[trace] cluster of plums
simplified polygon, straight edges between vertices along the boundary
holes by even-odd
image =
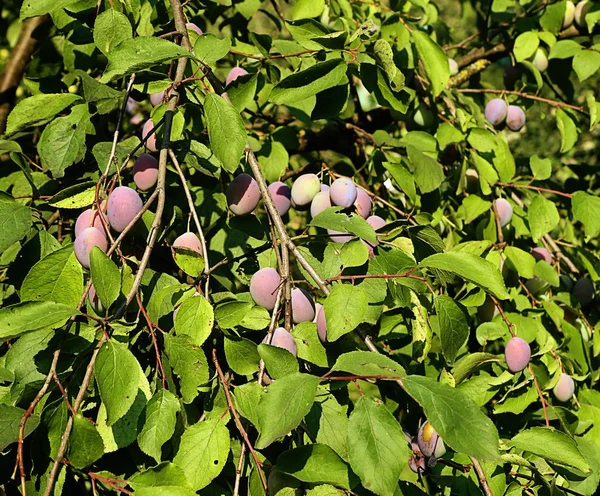
[[[420,428],[415,439],[407,432],[404,433],[406,438],[412,449],[412,454],[409,459],[409,466],[412,471],[419,474],[424,472],[429,468],[433,468],[437,462],[437,459],[441,457],[447,452],[443,441],[430,423],[427,420]]]
[[[496,127],[506,121],[507,127],[513,131],[520,131],[526,122],[526,117],[522,108],[514,105],[509,105],[501,98],[495,98],[488,102],[485,108],[485,119]]]

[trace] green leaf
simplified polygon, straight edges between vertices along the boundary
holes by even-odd
[[[51,253],[33,266],[25,278],[21,287],[20,297],[24,301],[42,300],[65,304],[73,308],[78,305],[83,289],[83,271],[73,252],[72,245]]]
[[[221,59],[227,55],[231,47],[231,39],[226,37],[226,38],[221,39],[211,34],[204,34],[203,36],[199,36],[194,46],[194,52],[197,58],[205,63],[210,65]]]
[[[254,100],[257,90],[259,75],[257,74],[251,74],[241,76],[227,86],[227,92],[232,103],[237,110],[241,112],[243,110],[251,106]],[[266,174],[265,177],[269,180]]]
[[[325,349],[318,336],[316,324],[311,322],[302,322],[292,328],[292,334],[296,342],[297,348],[297,356],[301,359],[315,364],[321,367],[327,367],[328,363],[327,354]]]
[[[319,378],[307,374],[295,373],[284,377],[274,382],[268,387],[267,392],[262,398],[258,406],[258,429],[260,434],[255,444],[256,449],[263,449],[267,447],[273,442],[298,426],[302,420],[310,410],[316,395]]]
[[[20,12],[20,19],[23,20],[27,18],[43,15],[71,5],[77,2],[79,0],[24,0]]]
[[[155,393],[146,406],[143,422],[143,426],[137,437],[138,445],[142,451],[153,458],[159,463],[161,459],[161,447],[172,437],[175,430],[176,418],[176,414],[180,409],[180,405],[176,396],[172,393],[165,389],[160,389]]]
[[[577,75],[580,82],[582,82],[594,75],[600,67],[600,53],[593,50],[581,50],[576,53],[573,59],[573,69]]]
[[[298,362],[295,356],[287,350],[275,346],[264,344],[260,344],[257,349],[261,358],[265,363],[269,375],[276,379],[298,372],[299,368]]]
[[[570,58],[576,55],[582,48],[580,44],[573,40],[566,39],[564,40],[559,40],[551,47],[548,58],[549,60],[554,59],[563,59]]]
[[[383,166],[387,169],[396,183],[405,194],[406,194],[412,203],[416,202],[417,196],[414,177],[402,164],[391,162],[383,162]]]
[[[232,173],[238,168],[240,160],[245,149],[247,137],[243,122],[239,113],[234,106],[215,94],[208,94],[205,100],[204,107],[207,122],[210,142],[212,150],[218,159],[222,162],[223,166],[227,171]]]
[[[363,320],[368,308],[368,297],[364,290],[358,286],[354,286],[349,284],[338,284],[333,289],[325,301],[324,308],[328,331],[328,341],[332,342],[355,329]]]
[[[572,149],[576,142],[578,137],[577,126],[571,117],[561,109],[556,109],[557,124],[561,137],[561,146],[560,153],[565,153]]]
[[[444,122],[439,125],[436,135],[436,138],[439,144],[441,150],[445,149],[448,145],[462,142],[465,138],[465,134],[451,124]]]
[[[82,99],[80,96],[67,93],[62,94],[40,94],[29,97],[22,100],[14,107],[8,117],[6,131],[6,135],[9,136],[28,127],[40,125],[51,119],[59,113],[77,101]]]
[[[199,422],[186,430],[182,435],[178,451],[173,460],[176,465],[181,468],[194,490],[202,489],[212,482],[221,472],[226,462],[230,447],[230,434],[223,421],[216,419],[212,419]]]
[[[530,165],[533,175],[536,180],[545,180],[551,177],[552,173],[552,161],[548,158],[542,159],[536,154],[530,157]]]
[[[180,378],[180,391],[184,403],[189,404],[198,396],[199,388],[207,383],[209,378],[209,372],[207,359],[201,347],[197,346],[190,342],[188,336],[165,336],[165,350],[174,373]]]
[[[331,369],[333,371],[342,371],[361,376],[388,376],[401,378],[406,375],[405,371],[402,366],[390,358],[375,352],[365,351],[351,351],[340,355]]]
[[[377,243],[377,238],[375,232],[371,226],[360,216],[354,213],[349,216],[340,212],[343,208],[339,207],[329,207],[313,218],[310,224],[311,226],[320,227],[326,229],[331,229],[343,233],[351,233],[356,235],[363,239],[372,243]]]
[[[405,82],[405,78],[401,71],[396,66],[394,62],[394,56],[393,51],[388,41],[381,39],[375,42],[373,49],[374,55],[378,63],[383,69],[387,77],[388,82],[393,90],[397,91],[401,90]]]
[[[515,57],[517,62],[521,62],[533,56],[535,52],[539,46],[539,39],[538,34],[532,31],[527,31],[522,33],[516,38],[513,50],[514,50]]]
[[[205,266],[205,262],[202,256],[196,251],[178,247],[173,248],[174,255],[174,259],[176,263],[182,271],[193,278],[197,278],[203,271]]]
[[[114,9],[107,9],[98,16],[94,24],[93,35],[95,45],[103,54],[108,56],[110,51],[121,43],[132,39],[133,35],[131,25],[126,15]]]
[[[33,302],[23,302],[2,308],[0,308],[0,339],[11,339],[20,335],[26,332],[33,331],[44,328],[57,328],[64,324],[68,318],[80,314],[75,308],[67,305],[50,301],[35,301]]]
[[[68,187],[62,190],[53,197],[48,203],[56,208],[73,209],[77,209],[86,207],[92,205],[95,199],[95,187],[96,183],[93,181],[87,181]]]
[[[136,496],[155,496],[159,494],[163,496],[195,496],[196,492],[192,488],[183,470],[176,465],[170,462],[165,462],[153,467],[149,468],[145,471],[139,472],[128,478],[129,485],[134,489]]]
[[[303,482],[314,484],[331,484],[338,487],[346,489],[351,489],[356,483],[354,475],[347,464],[340,458],[338,454],[329,447],[323,444],[313,444],[292,449],[281,454],[277,460],[276,470],[286,473]]]
[[[409,159],[413,167],[415,181],[419,187],[422,193],[428,193],[437,189],[444,180],[444,173],[442,167],[436,160],[420,151],[416,147],[408,145],[407,150]]]
[[[260,150],[257,154],[257,158],[263,171],[265,178],[268,182],[274,182],[278,180],[283,170],[285,170],[289,161],[289,155],[283,144],[277,141],[269,141],[264,143]]]
[[[128,40],[124,40],[117,46],[112,49],[108,55],[108,65],[104,74],[101,79],[101,83],[107,83],[117,78],[155,66],[184,56],[191,57],[190,53],[178,45],[170,41],[156,37],[141,36]]]
[[[395,493],[400,475],[408,462],[409,452],[409,447],[401,427],[398,422],[381,401],[361,395],[349,419],[348,434],[348,444],[349,458],[352,469],[360,478],[364,487],[368,490],[380,496],[387,496]]]
[[[112,339],[103,344],[98,354],[94,368],[94,374],[100,395],[107,411],[107,425],[110,426],[126,414],[134,402],[137,396],[139,379],[138,375],[139,363],[127,346]]]
[[[586,238],[590,239],[600,234],[600,197],[590,195],[583,191],[576,191],[572,197],[572,212],[574,219],[583,223],[585,230]]]
[[[230,368],[236,373],[242,375],[249,375],[259,371],[260,356],[257,347],[255,343],[245,338],[231,337],[225,337],[224,342],[224,349],[227,362]]]
[[[480,409],[478,405],[461,391],[427,377],[411,375],[404,378],[403,382],[407,392],[421,405],[428,420],[444,441],[448,445],[457,452],[472,456],[482,461],[499,461],[498,445],[499,441],[497,429],[492,422]]]
[[[102,439],[96,428],[92,422],[84,418],[81,414],[77,414],[74,418],[72,430],[69,440],[68,451],[67,456],[70,463],[74,468],[82,469],[91,465],[104,455],[104,447]]]
[[[203,344],[209,336],[212,330],[214,323],[214,316],[213,309],[209,302],[202,295],[196,295],[185,300],[180,307],[175,318],[175,330],[178,335],[188,335],[192,343],[199,346]]]
[[[589,465],[579,450],[576,443],[571,437],[564,433],[551,428],[534,427],[520,432],[510,440],[510,444],[517,448],[537,455],[552,463],[576,468],[584,472],[589,471]]]
[[[447,86],[450,75],[450,71],[448,62],[448,58],[444,52],[440,47],[429,35],[422,31],[416,29],[411,32],[419,57],[423,64],[428,78],[431,83],[433,95],[438,96]]]
[[[13,443],[17,442],[19,438],[19,425],[26,412],[20,408],[4,404],[0,404],[0,451],[4,452],[7,447]],[[27,437],[40,424],[40,416],[37,414],[32,414],[25,425],[24,436]]]
[[[533,240],[537,243],[543,235],[553,230],[558,225],[560,218],[558,211],[554,202],[549,201],[541,195],[536,195],[529,206],[528,215],[529,225]]]
[[[479,257],[468,253],[447,252],[435,254],[428,257],[421,261],[420,265],[424,267],[444,270],[455,273],[464,279],[475,284],[503,301],[509,297],[502,276],[496,266],[490,262]]]
[[[438,318],[439,334],[443,354],[449,364],[453,363],[459,351],[466,342],[469,336],[469,326],[464,309],[451,298],[445,295],[439,295],[435,297],[435,307]]]
[[[32,212],[30,208],[13,201],[7,201],[0,198],[0,254],[16,242],[20,240],[27,234],[33,223]]]
[[[296,0],[293,7],[292,12],[292,19],[295,20],[317,17],[321,15],[324,9],[325,5],[325,0]]]
[[[513,246],[508,246],[504,248],[504,253],[516,269],[520,277],[526,278],[528,279],[533,277],[536,261],[533,255]]]
[[[304,101],[322,91],[339,85],[346,76],[347,65],[345,61],[341,59],[331,59],[331,60],[320,62],[302,71],[289,75],[278,83],[270,93],[269,100],[275,103],[282,104],[292,104]]]
[[[86,133],[91,117],[86,103],[72,108],[71,113],[67,116],[57,118],[47,125],[41,135],[37,148],[42,164],[48,168],[54,178],[62,178],[66,168],[83,159],[86,151],[85,142]]]
[[[215,318],[220,328],[225,329],[230,329],[236,327],[242,322],[253,306],[252,302],[232,301],[220,305],[215,308]]]
[[[90,253],[90,267],[91,277],[97,294],[103,306],[108,309],[113,302],[118,298],[121,290],[121,277],[119,269],[113,261],[101,250],[97,247],[93,247]]]

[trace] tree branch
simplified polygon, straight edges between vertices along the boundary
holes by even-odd
[[[494,496],[490,488],[488,483],[487,478],[479,461],[475,458],[470,456],[470,459],[479,479],[482,488],[486,496]]]

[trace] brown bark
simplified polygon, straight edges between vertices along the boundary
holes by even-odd
[[[27,19],[23,23],[19,38],[8,59],[0,75],[0,136],[5,132],[7,117],[15,100],[16,91],[20,83],[28,63],[38,41],[34,34],[35,30],[49,18],[48,14]]]

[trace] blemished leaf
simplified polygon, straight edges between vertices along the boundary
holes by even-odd
[[[477,256],[465,253],[447,252],[432,255],[421,261],[420,265],[423,267],[445,270],[456,274],[468,281],[474,283],[498,298],[503,300],[509,297],[502,277],[498,269],[492,263]]]
[[[31,96],[20,101],[9,114],[7,122],[6,135],[9,136],[29,127],[40,125],[51,119],[68,107],[79,100],[81,100],[80,96],[67,93],[61,94],[40,94]]]
[[[19,437],[19,425],[26,411],[17,407],[4,404],[0,404],[0,451],[4,451],[9,445],[18,441]],[[26,437],[34,431],[40,422],[40,416],[37,414],[33,414],[28,420],[25,425],[24,436]]]
[[[94,375],[102,401],[107,409],[107,425],[110,426],[125,415],[136,399],[138,388],[138,375],[139,365],[136,358],[126,346],[112,339],[102,345],[97,357],[94,368]]]
[[[108,55],[110,51],[123,42],[132,39],[133,35],[131,25],[126,15],[114,9],[107,9],[98,16],[94,24],[93,36],[95,45],[104,55]]]
[[[77,2],[77,0],[24,0],[20,12],[20,17],[22,20],[28,18],[43,15],[55,10],[69,6]]]
[[[325,301],[324,308],[328,331],[328,341],[335,341],[344,335],[352,331],[362,322],[368,307],[368,298],[364,290],[358,286],[346,284],[340,284],[335,286]]]
[[[368,351],[352,351],[340,355],[331,369],[333,371],[342,371],[357,375],[366,376],[381,376],[396,377],[400,378],[405,376],[405,371],[402,366],[390,358],[380,354]]]
[[[551,428],[535,427],[519,432],[519,433],[511,439],[510,444],[518,449],[524,450],[537,455],[552,463],[575,468],[584,472],[589,471],[589,465],[578,448],[575,440],[568,435],[560,431]]]
[[[60,303],[49,301],[35,301],[31,302],[24,302],[4,307],[0,309],[0,339],[11,339],[24,333],[44,328],[55,328],[59,327],[65,323],[67,319],[79,313],[74,307]]]
[[[175,374],[179,377],[180,383],[180,390],[184,403],[189,404],[198,396],[200,386],[204,385],[208,382],[209,376],[208,362],[202,348],[190,342],[188,336],[165,336],[165,350]]]
[[[589,239],[596,236],[600,233],[600,198],[591,195],[583,191],[578,191],[573,194],[571,208],[574,219],[580,222],[584,225],[586,238]]]
[[[260,356],[256,344],[248,339],[244,338],[231,337],[231,338],[226,337],[224,340],[224,350],[228,365],[236,373],[242,375],[249,375],[259,370]]]
[[[195,496],[197,492],[193,490],[182,469],[173,463],[169,462],[165,462],[137,473],[128,478],[129,485],[134,489],[136,495],[145,496],[153,496],[157,494],[168,496]]]
[[[553,230],[559,223],[560,217],[557,209],[555,203],[545,198],[541,195],[536,195],[529,206],[528,213],[528,217],[531,234],[534,241],[538,242],[543,235]]]
[[[312,375],[294,373],[277,380],[268,387],[266,394],[262,397],[258,406],[258,429],[260,434],[255,444],[256,449],[263,449],[298,426],[302,420],[310,410],[316,395],[319,378]],[[294,395],[290,395],[290,391],[294,391]]]
[[[187,335],[193,344],[200,346],[204,343],[211,333],[214,323],[214,316],[213,309],[209,302],[202,295],[196,295],[184,301],[179,308],[175,320],[175,330],[178,335]]]
[[[268,99],[274,103],[285,104],[294,104],[305,100],[325,90],[341,84],[342,80],[345,76],[347,65],[345,61],[341,59],[332,59],[327,61],[318,63],[307,69],[290,75],[280,81],[273,89]]]
[[[25,301],[41,300],[64,304],[73,307],[77,306],[83,290],[83,272],[80,264],[75,257],[72,245],[51,253],[33,266],[25,278],[21,287],[21,299]]]
[[[355,478],[347,464],[329,446],[321,444],[311,444],[313,445],[304,446],[284,452],[277,460],[276,468],[280,471],[286,473],[303,482],[314,484],[330,484],[345,489],[349,489],[355,485]]]
[[[82,160],[86,153],[85,142],[87,128],[91,116],[87,105],[82,104],[72,108],[68,116],[57,118],[47,125],[41,135],[37,148],[42,162],[51,172],[54,178],[63,178],[66,168]]]
[[[101,250],[97,247],[93,247],[90,253],[90,271],[95,290],[103,306],[108,309],[119,296],[121,288],[121,277],[119,269],[113,261]]]
[[[226,462],[230,447],[230,435],[224,421],[212,419],[199,422],[186,430],[182,436],[178,451],[173,460],[174,464],[181,468],[192,487],[196,491],[205,487],[220,474]]]
[[[144,36],[140,36],[132,39],[125,40],[115,47],[111,49],[108,55],[108,65],[101,79],[101,83],[107,83],[117,78],[155,66],[155,65],[168,62],[176,58],[191,56],[189,52],[173,42],[161,38]]]
[[[499,441],[497,429],[492,422],[480,409],[478,405],[461,391],[427,377],[411,375],[404,378],[403,382],[408,394],[414,398],[422,407],[428,420],[444,441],[448,445],[457,452],[472,456],[482,461],[499,461],[498,445]]]
[[[409,455],[409,447],[401,427],[398,422],[381,401],[369,397],[361,396],[357,402],[353,411],[350,416],[348,429],[348,447],[350,464],[353,470],[360,478],[364,487],[370,491],[380,496],[386,496],[393,493],[397,487],[400,474],[407,464]]]
[[[175,431],[176,415],[180,409],[180,405],[176,395],[165,389],[160,389],[150,400],[146,406],[143,422],[143,426],[137,437],[138,445],[142,451],[153,458],[159,463],[161,460],[161,448],[163,444],[169,440]]]
[[[234,106],[215,94],[208,94],[205,100],[204,107],[206,116],[211,147],[214,153],[227,171],[233,173],[238,167],[245,149],[247,137],[243,122],[239,113]]]
[[[81,469],[89,466],[99,459],[104,453],[104,445],[101,437],[93,423],[85,418],[80,413],[74,416],[72,431],[69,441],[67,456],[71,465],[76,468]]]
[[[453,299],[445,295],[440,295],[435,297],[435,307],[438,318],[439,334],[443,354],[449,364],[453,363],[457,356],[459,351],[468,339],[470,330],[465,310],[458,305]]]
[[[411,33],[413,39],[419,56],[425,68],[426,73],[431,85],[434,96],[439,95],[447,85],[450,75],[450,71],[447,56],[438,44],[425,32],[418,30],[413,30]]]

